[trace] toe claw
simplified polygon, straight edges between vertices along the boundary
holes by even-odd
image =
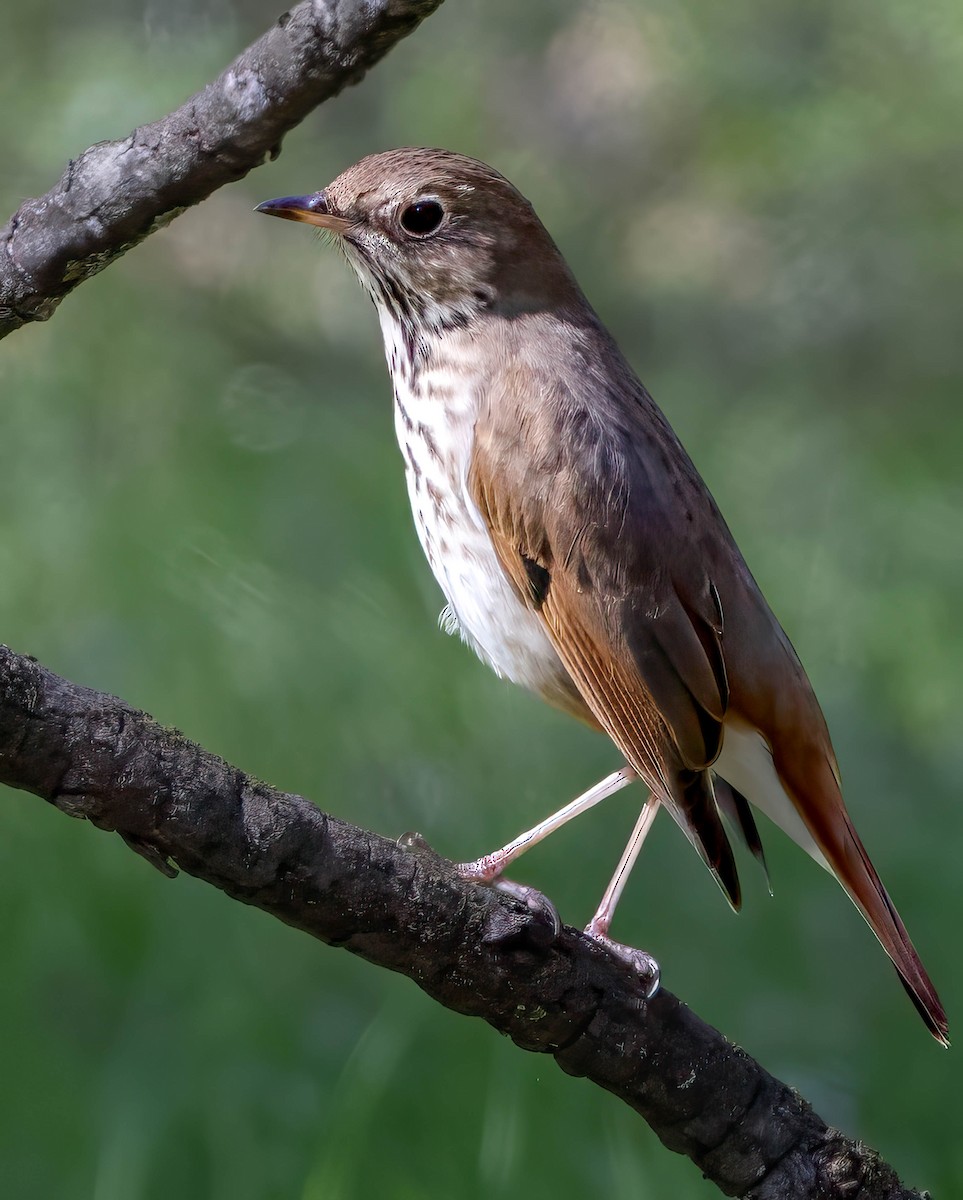
[[[584,931],[585,935],[630,967],[638,977],[643,987],[645,1000],[651,1000],[660,988],[661,971],[658,962],[646,952],[615,941],[606,934],[596,930],[591,923]]]
[[[562,931],[562,923],[554,904],[537,889],[499,877],[484,884],[510,897],[523,906],[525,911],[519,912],[517,908],[499,905],[491,915],[489,930],[483,941],[502,944],[519,937],[524,937],[542,946],[549,946],[556,941]]]
[[[495,880],[492,886],[524,904],[539,923],[550,928],[553,942],[562,931],[562,923],[558,912],[551,900],[535,888],[502,878]]]
[[[488,941],[504,942],[526,930],[531,934],[539,930],[536,941],[549,945],[556,941],[562,931],[562,923],[556,907],[544,894],[532,887],[504,878],[501,874],[501,859],[496,855],[488,855],[476,860],[457,864],[456,869],[460,876],[467,881],[492,888],[513,898],[528,910],[528,915],[514,913],[504,908],[500,916],[495,917]]]

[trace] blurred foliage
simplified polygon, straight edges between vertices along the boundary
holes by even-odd
[[[963,8],[953,0],[647,0],[450,2],[378,69],[288,137],[281,159],[193,210],[68,299],[48,325],[22,330],[0,345],[0,637],[72,678],[118,693],[263,778],[390,835],[415,827],[455,858],[486,851],[614,767],[611,747],[492,677],[435,624],[441,602],[410,527],[375,316],[339,258],[298,229],[252,215],[257,200],[320,187],[362,154],[397,144],[443,144],[493,161],[532,199],[594,301],[689,447],[811,674],[835,735],[852,811],[960,1030],[959,865],[963,747],[954,718],[963,667],[961,550],[963,195]],[[353,1200],[370,1197],[701,1197],[716,1193],[613,1099],[430,1003],[409,983],[322,947],[186,878],[167,883],[115,840],[7,792],[0,836],[3,949],[0,1175],[5,1196]],[[959,1051],[943,1054],[926,1037],[879,949],[839,889],[778,834],[768,838],[775,901],[747,865],[747,907],[737,921],[671,823],[661,821],[621,909],[615,933],[658,954],[667,983],[841,1126],[877,1147],[912,1181],[949,1197],[963,1190]],[[87,0],[73,7],[42,0],[6,11],[0,50],[0,202],[5,212],[51,185],[70,155],[168,111],[220,69],[276,14],[251,0]],[[640,796],[623,793],[525,859],[519,875],[549,891],[571,922],[587,919],[632,823]]]

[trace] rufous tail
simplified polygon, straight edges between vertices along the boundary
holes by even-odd
[[[846,816],[847,837],[841,839],[843,846],[823,846],[836,875],[863,915],[892,961],[904,987],[933,1036],[944,1046],[949,1046],[947,1017],[937,992],[927,973],[898,913],[881,882],[857,833]]]
[[[835,772],[827,759],[818,769],[810,773],[811,787],[817,780],[822,786],[819,793],[825,800],[815,811],[812,804],[797,806],[835,875],[865,918],[894,965],[902,983],[929,1030],[942,1045],[949,1046],[948,1025],[945,1010],[895,907],[889,897],[843,805]]]

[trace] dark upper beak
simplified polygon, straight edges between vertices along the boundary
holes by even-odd
[[[311,224],[338,233],[344,232],[352,224],[349,220],[331,213],[325,192],[323,190],[310,195],[286,197],[269,200],[258,205],[255,211],[282,218]]]

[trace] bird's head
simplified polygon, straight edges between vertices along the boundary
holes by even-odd
[[[400,321],[442,329],[462,325],[484,310],[506,315],[562,306],[580,295],[567,266],[527,200],[499,173],[478,160],[443,150],[403,148],[369,156],[345,171],[328,187],[316,193],[267,201],[257,211],[311,224],[333,233],[376,304]]]

